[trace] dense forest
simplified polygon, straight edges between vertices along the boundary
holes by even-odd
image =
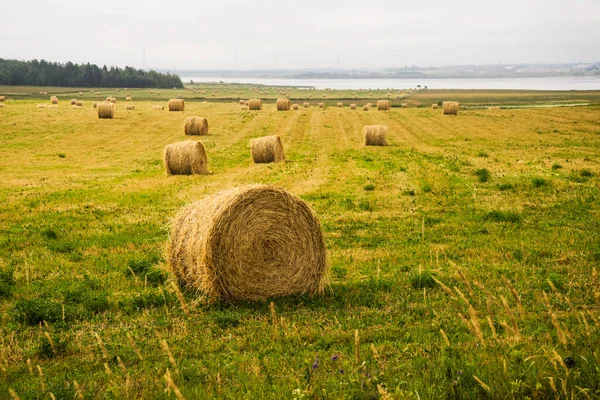
[[[58,86],[63,87],[129,87],[168,88],[173,87],[182,88],[183,85],[178,75],[160,73],[155,71],[143,71],[128,66],[124,68],[113,67],[107,68],[106,65],[101,68],[94,64],[74,64],[70,62],[64,64],[42,60],[23,61],[4,59],[0,58],[0,85]]]

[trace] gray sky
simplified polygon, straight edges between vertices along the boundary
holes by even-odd
[[[600,0],[377,0],[298,0],[294,1],[228,0],[201,1],[185,0],[45,0],[2,0],[0,7],[0,25],[3,31],[0,41],[0,58],[38,59],[143,67],[142,49],[146,50],[146,68],[199,69],[233,69],[236,52],[238,69],[274,68],[277,59],[279,69],[337,67],[337,57],[341,68],[372,68],[410,65],[429,66],[466,64],[590,62],[600,61]]]

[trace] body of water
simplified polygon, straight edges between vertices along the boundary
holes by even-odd
[[[535,90],[600,90],[600,76],[594,77],[546,77],[524,78],[470,78],[438,79],[434,78],[424,79],[296,79],[274,78],[239,78],[217,77],[180,77],[185,84],[192,80],[196,83],[215,82],[254,84],[270,86],[290,86],[313,87],[317,89],[323,89],[327,88],[344,90],[375,89],[401,89],[414,88],[418,85],[426,86],[430,89],[490,89]]]

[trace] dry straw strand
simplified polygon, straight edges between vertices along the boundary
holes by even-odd
[[[181,175],[204,174],[208,174],[206,153],[203,144],[198,141],[189,140],[186,141],[170,144],[165,147],[163,154],[163,159],[166,171],[168,175]]]
[[[185,135],[208,135],[208,122],[206,118],[202,118],[197,116],[190,116],[185,119],[184,126],[184,131]]]
[[[185,101],[182,99],[170,99],[168,103],[168,107],[169,111],[182,111],[182,113],[185,109]]]
[[[458,114],[459,106],[459,102],[447,101],[443,103],[443,115],[456,115]]]
[[[20,396],[11,388],[9,388],[8,391],[13,400],[20,400]]]
[[[276,104],[277,111],[289,111],[291,106],[291,103],[289,99],[285,98],[280,98],[282,99],[277,99]]]
[[[106,118],[111,119],[114,117],[114,113],[115,109],[114,104],[110,102],[101,102],[103,103],[98,103],[97,107],[98,117],[103,119]]]
[[[358,365],[360,362],[360,341],[359,332],[357,328],[354,333],[355,345],[355,361]]]
[[[178,400],[185,400],[185,398],[171,378],[171,375],[169,369],[167,369],[164,378],[167,383],[167,387],[174,392],[175,396]]]
[[[376,104],[378,110],[384,110],[382,111],[390,110],[391,108],[391,101],[389,100],[377,100]]]
[[[280,137],[277,135],[270,135],[272,136],[267,136],[251,139],[250,143],[252,158],[255,163],[285,162],[285,158],[283,148]]]
[[[387,127],[380,125],[367,125],[363,127],[364,146],[387,146],[386,133]]]
[[[200,291],[212,298],[234,299],[263,301],[269,298],[306,293],[313,294],[322,293],[327,279],[324,239],[319,221],[311,209],[301,200],[285,190],[265,185],[247,185],[226,190],[184,208],[173,220],[170,239],[166,251],[166,257],[169,267],[181,281],[189,287]]]

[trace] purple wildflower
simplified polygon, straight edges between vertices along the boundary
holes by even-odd
[[[344,369],[340,369],[339,372],[341,374],[345,373],[344,372]]]
[[[333,361],[337,361],[339,358],[339,356],[337,355],[333,355],[331,359]]]
[[[314,370],[318,367],[319,361],[318,356],[317,356],[314,363],[312,365],[312,369]]]

